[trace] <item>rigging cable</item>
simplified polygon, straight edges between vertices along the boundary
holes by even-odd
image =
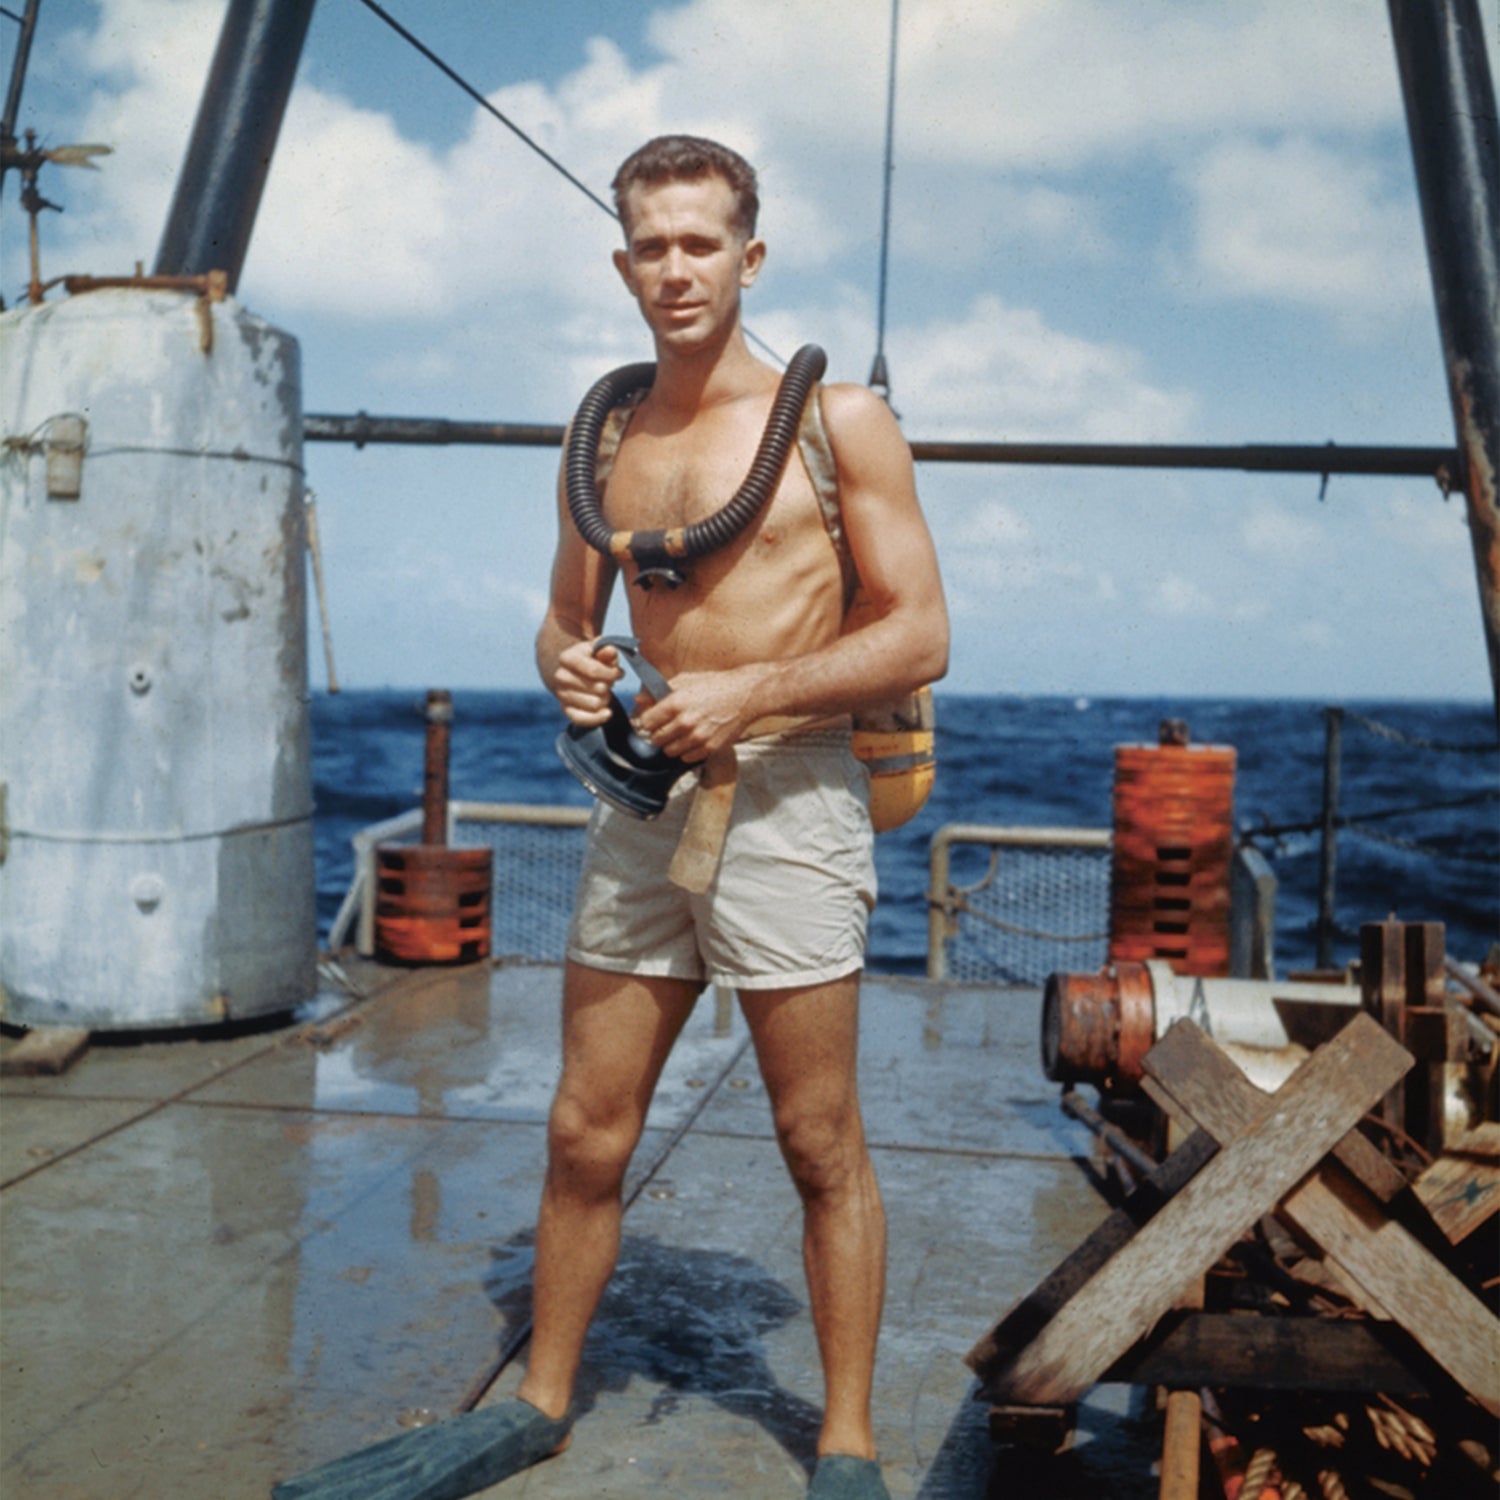
[[[888,68],[883,175],[882,225],[879,260],[877,304],[877,346],[868,383],[889,402],[890,382],[884,350],[886,311],[893,155],[899,13],[899,0],[892,0]]]
[[[614,208],[591,189],[499,109],[448,64],[392,16],[375,0],[360,0],[364,5],[428,60],[596,205],[618,222],[620,217]],[[778,353],[746,327],[744,331],[747,337],[783,366],[787,363]]]
[[[387,24],[485,109],[612,218],[618,218],[615,210],[519,127],[452,68],[373,0],[362,0],[363,4]]]

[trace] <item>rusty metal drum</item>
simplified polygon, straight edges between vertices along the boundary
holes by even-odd
[[[126,1030],[219,1023],[288,1009],[315,992],[317,960],[306,648],[300,370],[297,343],[232,302],[175,290],[110,287],[18,309],[0,316],[0,760],[4,816],[0,863],[0,1007],[7,1022]]]
[[[489,847],[460,848],[425,844],[407,845],[385,844],[376,847],[376,954],[381,960],[401,964],[454,964],[480,961],[490,955],[493,852]]]
[[[1233,853],[1233,802],[1236,756],[1233,747],[1186,744],[1185,736],[1168,738],[1164,725],[1163,743],[1156,746],[1126,745],[1115,748],[1108,957],[1112,962],[1166,960],[1180,973],[1223,976],[1229,969],[1230,872]]]

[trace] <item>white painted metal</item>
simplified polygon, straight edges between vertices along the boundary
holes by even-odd
[[[1285,980],[1253,980],[1175,974],[1169,963],[1152,959],[1145,964],[1153,991],[1155,1036],[1159,1039],[1180,1019],[1191,1018],[1219,1041],[1268,1050],[1282,1049],[1297,1041],[1296,1027],[1287,1025],[1299,1006],[1353,1010],[1362,1007],[1361,991],[1357,985]]]
[[[316,940],[306,646],[300,372],[297,343],[229,301],[204,304],[191,292],[106,288],[3,314],[0,328],[0,775],[9,828],[0,870],[0,1006],[8,1021],[124,1029],[219,1022],[290,1008],[316,990]],[[48,491],[48,439],[67,416],[83,418],[83,453],[76,499]]]

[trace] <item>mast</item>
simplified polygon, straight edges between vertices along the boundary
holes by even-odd
[[[237,285],[313,8],[313,0],[230,0],[155,262],[156,275],[200,275],[212,270],[226,270],[231,293]]]
[[[1388,0],[1460,458],[1460,482],[1464,490],[1497,717],[1500,726],[1500,504],[1497,500],[1497,472],[1500,468],[1500,143],[1494,94],[1475,0]]]
[[[33,37],[35,30],[40,0],[29,0],[25,12],[18,20],[19,32],[0,125],[0,184],[10,166],[17,142],[15,130]]]

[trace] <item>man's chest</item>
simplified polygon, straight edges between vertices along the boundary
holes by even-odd
[[[613,466],[604,495],[604,512],[611,525],[621,529],[669,529],[702,521],[718,512],[740,491],[755,461],[760,437],[758,429],[725,427],[706,440],[689,435],[626,434]],[[812,493],[800,460],[793,449],[771,487],[769,500],[762,515],[775,511],[778,525],[794,524],[800,511],[812,512]]]

